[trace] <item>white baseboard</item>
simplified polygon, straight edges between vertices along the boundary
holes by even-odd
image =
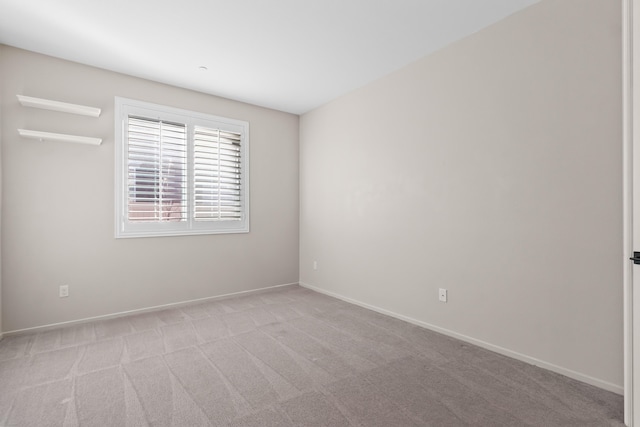
[[[623,396],[624,389],[623,386],[618,385],[589,376],[573,370],[569,369],[502,347],[480,340],[434,325],[378,307],[350,298],[344,296],[340,294],[322,289],[300,281],[299,286],[354,304],[407,322],[478,346],[492,351],[551,371]]]
[[[50,324],[10,331],[0,333],[0,337],[28,333],[38,332],[57,328],[65,326],[71,326],[99,320],[106,320],[134,314],[139,314],[167,309],[168,308],[175,308],[200,302],[219,300],[245,295],[257,294],[271,291],[275,289],[295,286],[299,283],[291,283],[289,284],[277,285],[253,290],[243,291],[215,296],[196,299],[161,305],[126,311],[86,318]]]

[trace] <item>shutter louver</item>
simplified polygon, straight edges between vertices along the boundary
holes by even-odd
[[[127,217],[130,222],[167,221],[186,221],[187,217],[187,131],[185,125],[158,120],[130,116],[128,120],[127,133],[128,150],[127,155],[128,190]]]
[[[233,132],[196,126],[194,132],[194,220],[199,221],[237,221],[242,220],[241,177],[241,134]]]

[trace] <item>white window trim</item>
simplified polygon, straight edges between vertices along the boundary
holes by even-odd
[[[115,238],[122,238],[170,236],[214,234],[249,233],[249,214],[250,210],[249,183],[249,122],[222,117],[120,97],[115,97],[115,224]],[[129,115],[133,115],[183,123],[188,126],[188,163],[189,167],[188,180],[188,216],[186,221],[170,221],[142,223],[128,222],[127,217],[127,201],[128,193],[125,187],[128,181],[126,162],[127,156],[126,125]],[[194,125],[199,125],[242,133],[242,139],[240,147],[242,165],[241,182],[241,202],[243,209],[241,221],[195,221],[192,214],[193,204],[192,172],[193,158],[192,150]]]

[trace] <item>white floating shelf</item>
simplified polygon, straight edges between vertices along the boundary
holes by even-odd
[[[88,137],[71,135],[54,133],[21,129],[18,129],[19,135],[25,138],[36,139],[42,141],[46,140],[48,141],[52,141],[69,142],[86,144],[93,145],[99,145],[103,142],[101,138]]]
[[[75,114],[94,117],[99,117],[101,113],[101,109],[99,108],[67,103],[21,95],[16,95],[21,105],[28,107],[38,108]]]

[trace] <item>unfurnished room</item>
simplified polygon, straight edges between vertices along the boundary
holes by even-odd
[[[273,0],[108,0],[0,0],[0,426],[365,426],[640,426],[640,291],[640,220],[640,83],[640,17],[637,0]]]

